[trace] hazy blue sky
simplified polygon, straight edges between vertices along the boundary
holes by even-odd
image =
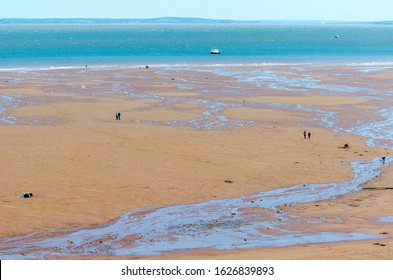
[[[51,18],[55,17],[64,18],[74,17],[125,18],[152,18],[169,16],[182,17],[197,17],[219,19],[268,20],[358,20],[370,21],[393,19],[393,0],[388,0],[1,0],[0,7],[0,18]]]

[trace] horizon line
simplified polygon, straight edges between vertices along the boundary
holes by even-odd
[[[301,22],[340,23],[374,23],[393,22],[393,19],[389,20],[340,20],[328,19],[330,20],[322,19],[229,19],[231,18],[223,19],[218,19],[198,17],[185,17],[167,16],[162,17],[142,18],[124,18],[102,17],[0,17],[0,20],[99,20],[122,21],[156,21],[160,20],[165,21],[178,20],[199,21],[222,22],[256,22],[254,23],[263,22]]]

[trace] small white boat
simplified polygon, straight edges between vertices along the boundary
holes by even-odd
[[[210,53],[213,54],[220,54],[221,53],[219,49],[211,49]]]

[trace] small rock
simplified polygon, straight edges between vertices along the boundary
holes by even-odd
[[[23,194],[19,197],[22,198],[29,198],[33,197],[33,193],[29,192],[27,192]]]

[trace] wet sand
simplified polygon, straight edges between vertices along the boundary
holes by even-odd
[[[366,72],[370,67],[360,66],[266,65],[262,67],[203,67],[187,69],[174,68],[68,69],[0,73],[0,90],[3,108],[0,112],[1,184],[0,207],[3,217],[0,222],[0,236],[1,240],[33,233],[42,233],[49,236],[48,231],[92,227],[113,221],[132,210],[200,203],[211,200],[239,198],[251,194],[305,184],[332,183],[350,180],[354,175],[350,163],[389,156],[390,149],[366,146],[369,137],[352,135],[344,131],[360,120],[380,121],[377,112],[386,108],[390,103],[389,88],[393,76],[388,69]],[[371,235],[366,240],[329,243],[329,239],[311,245],[307,240],[293,246],[231,250],[196,249],[162,253],[153,258],[281,259],[392,259],[391,243],[392,223],[380,222],[379,217],[393,216],[392,197],[388,188],[393,179],[392,167],[386,167],[381,175],[361,186],[369,189],[327,200],[291,205],[284,212],[303,218],[285,226],[311,233],[344,232]],[[65,258],[125,258],[114,254],[97,251],[89,255],[64,255]],[[18,198],[26,191],[35,195],[27,200]],[[311,139],[303,139],[304,129],[311,131]],[[130,247],[135,246],[135,236],[129,236]],[[117,121],[114,114],[122,112],[122,119]],[[268,229],[267,234],[274,240],[275,233]],[[144,252],[127,258],[141,258]],[[256,211],[251,207],[241,210],[245,212]],[[217,224],[204,230],[214,230]],[[341,148],[346,142],[350,149]]]

